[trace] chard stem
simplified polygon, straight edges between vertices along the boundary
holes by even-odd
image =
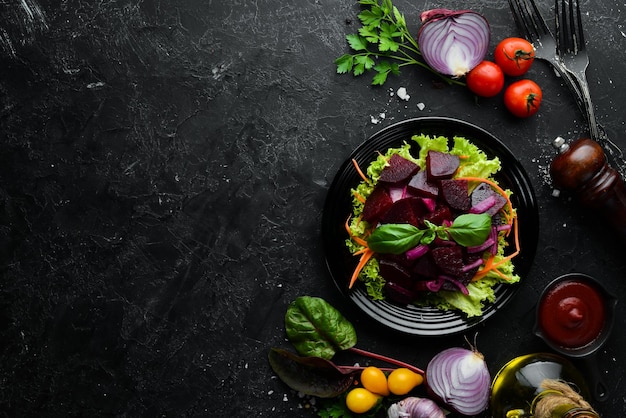
[[[404,362],[382,355],[359,349],[355,347],[348,348],[348,350],[360,355],[382,361],[401,367],[403,367],[421,375],[423,375],[426,373],[424,371],[414,366]]]

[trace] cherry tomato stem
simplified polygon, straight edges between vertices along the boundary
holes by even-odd
[[[501,67],[502,71],[509,76],[520,76],[524,74],[530,69],[535,57],[535,51],[533,45],[525,39],[516,37],[510,37],[502,40],[496,47],[494,51],[494,60],[497,65]]]

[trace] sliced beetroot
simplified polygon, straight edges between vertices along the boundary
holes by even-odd
[[[421,197],[430,198],[435,198],[439,195],[439,190],[437,186],[433,184],[428,181],[426,171],[418,171],[411,179],[408,184],[408,189],[412,191],[416,195]]]
[[[387,281],[385,284],[384,289],[387,299],[393,302],[401,304],[410,304],[415,300],[417,296],[415,292],[400,285],[396,283]]]
[[[460,165],[460,160],[458,156],[447,153],[431,150],[427,152],[426,163],[426,168],[429,181],[448,179],[453,177]]]
[[[464,259],[464,271],[458,278],[462,284],[467,285],[476,274],[483,263],[477,264],[478,262],[482,260],[482,253],[478,253],[470,254],[466,252]],[[475,267],[468,268],[468,266],[473,266]]]
[[[396,186],[390,186],[387,190],[392,202],[394,202],[403,198],[407,197],[407,190],[406,186],[400,185]],[[379,185],[381,185],[380,182]]]
[[[393,203],[391,197],[382,185],[377,185],[365,202],[362,214],[363,219],[368,222],[371,223],[377,222],[389,209]]]
[[[471,207],[476,207],[486,200],[490,198],[495,199],[495,203],[488,208],[484,213],[486,213],[492,216],[499,212],[504,206],[507,202],[505,198],[498,193],[493,190],[491,186],[483,182],[478,185],[471,193]]]
[[[411,197],[403,199],[394,202],[392,205],[382,218],[380,223],[389,223],[400,224],[404,223],[419,227],[422,218],[427,211],[421,199],[416,197]]]
[[[387,253],[389,254],[377,254],[377,258],[380,262],[380,260],[387,260],[394,263],[398,264],[404,268],[410,271],[412,268],[414,261],[407,258],[405,254],[393,254]]]
[[[379,182],[390,184],[396,184],[407,180],[419,170],[419,166],[413,162],[397,154],[393,154],[388,161],[388,165],[380,172]]]
[[[472,206],[474,206],[485,199],[496,193],[489,184],[482,182],[475,187],[471,194],[471,202]]]
[[[459,246],[449,246],[445,247],[440,247],[434,248],[431,252],[434,263],[440,268],[443,273],[456,277],[463,275],[463,268],[464,264],[463,259],[463,249]]]
[[[461,292],[466,295],[470,293],[469,292],[466,286],[466,283],[462,283],[461,281],[456,278],[452,277],[445,277],[444,281],[441,287],[442,290]]]
[[[423,220],[427,220],[432,223],[436,225],[442,225],[446,221],[452,221],[453,217],[449,207],[446,205],[438,205],[432,212],[425,215]]]
[[[388,259],[379,259],[379,272],[382,277],[388,282],[394,282],[406,288],[410,288],[412,286],[412,282],[410,273],[408,270],[398,263]]]
[[[427,253],[415,261],[412,268],[413,278],[417,280],[430,280],[435,279],[439,275],[440,271],[438,267],[435,263],[431,254]]]
[[[436,206],[436,200],[432,198],[421,198],[425,206],[429,212],[433,212],[435,210]]]
[[[506,205],[507,201],[503,196],[498,193],[495,193],[494,196],[496,201],[494,205],[489,208],[485,213],[486,213],[493,217],[496,214]]]
[[[471,203],[468,188],[468,180],[449,179],[451,180],[442,180],[440,184],[441,189],[441,193],[446,203],[454,210],[466,212],[470,209]]]

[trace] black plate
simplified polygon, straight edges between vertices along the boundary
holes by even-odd
[[[368,297],[364,286],[359,284],[348,290],[349,280],[358,260],[350,254],[345,245],[346,233],[343,225],[352,210],[351,191],[361,180],[351,161],[355,159],[361,167],[367,167],[377,156],[378,151],[385,152],[388,148],[401,146],[406,141],[412,144],[412,154],[416,156],[420,145],[409,140],[413,134],[421,134],[451,137],[460,135],[471,141],[491,157],[498,156],[503,167],[495,177],[500,185],[513,191],[511,201],[517,210],[521,252],[514,260],[516,271],[522,279],[528,273],[537,247],[538,231],[538,212],[534,191],[527,175],[519,162],[505,145],[490,133],[474,125],[460,120],[443,117],[427,117],[402,121],[379,131],[358,147],[340,168],[330,187],[325,203],[322,221],[322,231],[327,265],[333,280],[341,292],[368,316],[387,327],[407,334],[427,336],[437,336],[454,334],[466,331],[491,317],[509,301],[517,290],[518,285],[498,285],[494,288],[496,300],[483,308],[483,316],[468,318],[460,312],[439,310],[435,308],[399,305],[385,301],[375,301]]]

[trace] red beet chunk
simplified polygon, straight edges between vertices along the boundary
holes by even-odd
[[[397,154],[393,154],[390,158],[386,167],[380,172],[379,182],[390,184],[396,184],[407,180],[419,170],[419,166],[412,162]]]
[[[459,167],[460,163],[460,160],[458,156],[446,153],[431,150],[427,152],[426,163],[427,172],[429,181],[439,180],[452,178]]]
[[[436,225],[442,225],[446,221],[452,221],[453,217],[449,207],[446,205],[438,205],[433,212],[426,215],[424,219],[429,221]]]
[[[431,254],[425,254],[425,255],[416,260],[414,264],[412,269],[413,277],[418,280],[429,280],[436,279],[440,273],[438,266],[435,264]]]
[[[418,171],[411,179],[407,187],[416,195],[422,197],[431,198],[435,198],[439,195],[439,190],[437,186],[427,181],[427,175],[426,171]]]
[[[389,209],[393,203],[390,196],[383,186],[376,186],[365,202],[362,214],[363,219],[368,222],[371,223],[377,222]]]
[[[471,280],[476,274],[481,266],[477,266],[462,273],[458,278],[460,282],[464,285],[469,284]],[[464,262],[466,265],[471,264],[478,259],[482,257],[482,253],[468,254],[466,252]]]
[[[445,247],[440,247],[434,248],[431,252],[434,263],[441,269],[444,274],[448,274],[455,277],[460,277],[463,273],[463,268],[464,264],[463,259],[463,249],[459,246],[449,246]]]
[[[485,199],[491,196],[495,193],[491,186],[486,183],[482,182],[477,186],[475,187],[471,194],[472,207]]]
[[[496,199],[496,203],[485,212],[491,216],[492,216],[499,212],[503,208],[506,203],[506,199],[501,195],[493,190],[491,186],[486,183],[480,183],[474,190],[471,194],[471,206],[474,207],[475,206],[484,200],[492,196]]]
[[[415,300],[417,296],[415,292],[409,289],[407,289],[396,283],[392,282],[386,282],[384,288],[387,299],[393,302],[406,305],[411,303]]]
[[[386,212],[381,220],[382,223],[405,224],[410,224],[419,228],[420,221],[426,212],[426,208],[420,198],[414,197],[404,198],[393,203],[389,210]]]
[[[468,193],[468,180],[442,180],[440,184],[442,196],[448,205],[453,209],[466,212],[470,209],[471,204],[470,197]]]
[[[393,282],[406,288],[410,288],[412,285],[412,281],[411,277],[410,272],[398,263],[387,259],[379,259],[379,272],[382,277],[388,282]]]

